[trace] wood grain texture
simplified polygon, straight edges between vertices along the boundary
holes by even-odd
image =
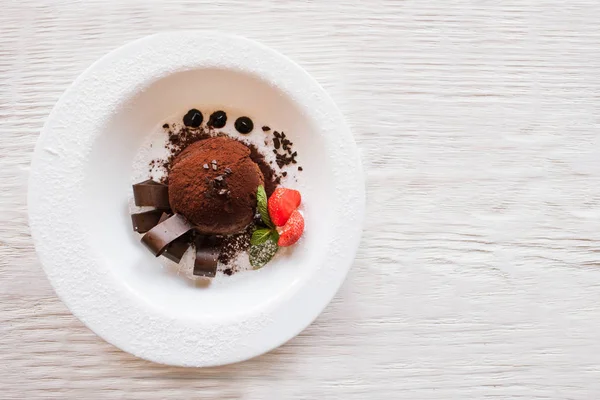
[[[281,1],[113,1],[59,2],[0,1],[0,399],[42,398],[141,399],[185,398],[220,399],[600,399],[600,13],[598,1]],[[164,367],[134,358],[99,339],[70,314],[54,294],[36,258],[27,227],[26,184],[33,147],[45,119],[61,93],[94,60],[126,42],[156,32],[180,29],[215,29],[241,34],[261,41],[296,60],[327,89],[346,116],[362,152],[367,177],[368,209],[364,238],[350,276],[334,301],[311,327],[280,349],[245,363],[207,370]]]

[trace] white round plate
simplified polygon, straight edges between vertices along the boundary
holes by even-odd
[[[339,110],[320,85],[295,63],[271,49],[247,39],[215,33],[179,32],[152,35],[121,47],[100,59],[85,71],[62,96],[51,113],[38,140],[32,164],[28,197],[31,232],[45,272],[60,298],[78,318],[103,339],[128,352],[154,362],[184,366],[213,366],[241,361],[265,353],[291,339],[309,325],[327,305],[343,282],[359,244],[365,206],[364,181],[356,144]],[[304,171],[288,184],[302,191],[306,229],[301,242],[260,270],[240,273],[203,287],[170,272],[140,244],[138,235],[132,232],[128,206],[136,154],[158,126],[191,108],[236,110],[283,131],[291,138]],[[264,134],[257,126],[255,135]]]

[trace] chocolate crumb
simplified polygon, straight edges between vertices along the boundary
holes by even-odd
[[[229,276],[230,276],[234,273],[233,272],[231,268],[228,268],[223,271],[224,273],[225,274]]]
[[[219,256],[219,262],[224,264],[228,264],[235,259],[238,255],[240,253],[247,250],[250,245],[250,241],[252,233],[255,228],[254,224],[250,224],[250,225],[244,232],[237,234],[231,235],[224,237],[221,246],[221,252]]]
[[[271,130],[271,128],[267,126],[263,126],[262,129],[264,132],[267,132]]]
[[[282,176],[285,177],[287,176],[287,172],[283,171],[285,172],[282,172]]]
[[[303,171],[303,169],[300,165],[298,168],[298,171]]]
[[[166,123],[162,125],[163,130],[164,129],[168,129],[169,128],[169,124]]]
[[[275,149],[279,149],[280,147],[280,140],[278,138],[274,138],[273,141],[274,147]]]

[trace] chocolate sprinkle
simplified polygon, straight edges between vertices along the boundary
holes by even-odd
[[[263,126],[262,128],[263,132],[267,132],[271,130],[272,129],[268,126]]]
[[[297,152],[292,150],[293,142],[286,138],[285,132],[274,131],[273,145],[274,149],[272,150],[276,157],[276,162],[279,168],[283,168],[283,167],[288,165],[297,163],[296,156],[297,158]],[[278,151],[281,147],[284,153],[279,153]]]

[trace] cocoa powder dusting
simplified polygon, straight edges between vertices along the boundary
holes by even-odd
[[[258,166],[262,173],[264,177],[265,185],[265,189],[267,196],[271,196],[275,189],[281,182],[281,178],[271,167],[266,161],[264,156],[259,152],[257,147],[252,144],[244,143],[250,150],[250,157]]]
[[[222,136],[195,142],[182,151],[173,161],[169,175],[169,201],[172,211],[186,217],[203,234],[233,234],[241,231],[252,222],[256,207],[256,191],[259,185],[264,185],[263,176],[256,163],[251,160],[249,148],[238,141]],[[205,168],[210,163],[210,168]]]

